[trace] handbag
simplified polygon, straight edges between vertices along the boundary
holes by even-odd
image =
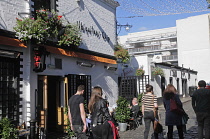
[[[154,132],[157,133],[162,133],[163,131],[163,127],[159,122],[159,120],[155,119],[154,122]]]
[[[173,98],[170,99],[170,111],[175,112],[179,114],[184,114],[184,111],[180,108],[175,100],[174,96]]]
[[[158,133],[162,133],[163,131],[163,127],[160,123],[158,119],[160,119],[158,117],[158,113],[157,108],[154,107],[153,109],[154,115],[154,119],[155,117],[154,122],[154,132]],[[153,103],[154,101],[154,94],[153,96]]]

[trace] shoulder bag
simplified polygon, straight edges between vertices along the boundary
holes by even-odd
[[[163,131],[163,127],[160,123],[158,119],[159,119],[158,116],[158,112],[156,108],[154,106],[153,112],[154,110],[154,132],[158,133],[162,133]],[[154,102],[154,94],[153,96],[153,104]]]
[[[175,97],[174,97],[170,99],[170,111],[180,114],[183,114],[183,110],[179,107],[175,99]]]

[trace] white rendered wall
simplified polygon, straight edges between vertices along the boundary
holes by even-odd
[[[28,12],[29,8],[29,0],[1,0],[0,3],[0,29],[9,30],[9,31],[13,31],[13,27],[15,26],[16,22],[16,18],[20,18],[20,15],[19,17],[18,13],[23,16],[23,17],[27,15],[28,14],[22,14],[20,13],[24,13]]]
[[[177,31],[178,51],[178,60],[179,66],[182,66],[182,64],[187,68],[189,67],[194,70],[199,72],[198,73],[198,81],[200,80],[204,80],[208,82],[210,81],[210,73],[208,69],[210,69],[210,64],[208,61],[210,58],[209,28],[209,14],[204,14],[206,15],[202,15],[190,17],[185,19],[177,20],[176,25],[177,23]]]

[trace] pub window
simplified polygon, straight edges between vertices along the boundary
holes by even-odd
[[[13,124],[18,123],[19,103],[19,72],[18,72],[20,68],[19,64],[19,60],[17,59],[12,58],[0,57],[0,119],[3,119],[1,118],[6,117],[13,121],[15,123]]]
[[[56,1],[58,0],[33,0],[34,2],[34,11],[42,9],[48,9],[50,11],[54,10],[55,12],[56,10]],[[34,16],[36,16],[35,14]]]

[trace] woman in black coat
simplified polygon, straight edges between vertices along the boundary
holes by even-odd
[[[94,139],[113,139],[115,135],[116,138],[118,133],[116,130],[115,131],[114,133],[113,129],[116,129],[116,124],[117,125],[110,114],[108,109],[106,99],[105,101],[102,97],[102,88],[98,86],[97,86],[93,88],[92,91],[91,97],[88,106],[89,111],[91,114],[91,127]]]
[[[177,128],[179,136],[180,139],[181,139],[185,138],[183,137],[182,120],[182,114],[172,111],[170,111],[170,99],[174,99],[180,108],[181,110],[182,108],[182,103],[179,98],[179,94],[178,96],[177,91],[175,88],[172,84],[169,84],[165,90],[164,93],[163,101],[166,112],[165,119],[165,125],[168,126],[168,130],[167,137],[169,139],[173,139],[173,126],[175,125]]]

